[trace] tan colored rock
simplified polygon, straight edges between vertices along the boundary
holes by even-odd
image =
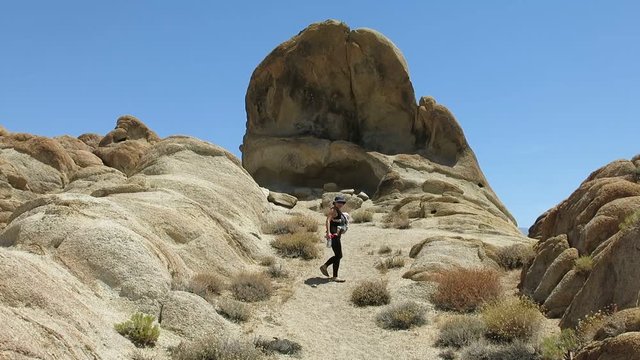
[[[573,248],[569,248],[560,253],[546,270],[533,294],[533,299],[539,303],[543,303],[568,272],[573,269],[575,261],[579,256],[577,249]]]
[[[581,350],[575,358],[577,360],[628,360],[640,358],[640,332],[629,332],[615,337],[606,339],[602,341],[595,342],[588,344],[585,348]]]
[[[635,308],[626,309],[615,313],[606,319],[605,323],[597,330],[593,340],[600,341],[609,338],[614,337],[627,332],[640,332],[640,307],[633,307]]]
[[[77,138],[80,140],[88,146],[93,150],[95,150],[99,145],[103,138],[101,135],[93,133],[86,133],[81,135]]]
[[[321,205],[322,209],[327,209],[331,207],[336,196],[340,196],[344,197],[346,201],[345,208],[346,211],[352,211],[360,208],[363,204],[363,200],[356,195],[344,194],[340,192],[332,192],[328,193],[323,193]]]
[[[289,208],[293,208],[296,204],[298,200],[296,197],[288,194],[270,191],[268,198],[269,202],[271,202],[277,205],[283,206]]]
[[[521,291],[528,295],[533,295],[545,274],[547,270],[560,254],[569,248],[566,235],[561,235],[549,239],[542,243],[539,243],[536,249],[536,254],[535,258],[531,264],[523,269],[524,278],[519,285]]]
[[[587,278],[588,274],[571,270],[565,275],[557,286],[553,290],[544,302],[543,306],[546,311],[546,315],[551,318],[558,318],[562,316],[567,308],[573,300],[575,296],[584,284]]]
[[[116,128],[105,136],[99,143],[99,148],[113,143],[117,143],[129,140],[143,140],[149,143],[154,143],[160,140],[156,133],[149,129],[142,121],[131,115],[125,115],[117,118]]]
[[[133,175],[141,158],[145,155],[146,151],[150,148],[150,144],[143,140],[130,140],[99,147],[94,152],[104,163],[106,165],[119,170],[128,175]]]

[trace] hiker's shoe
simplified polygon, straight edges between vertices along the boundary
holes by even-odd
[[[326,265],[322,265],[320,268],[320,270],[323,275],[328,277],[329,275],[327,270],[327,266]]]
[[[336,277],[332,278],[333,281],[339,283],[344,283],[345,281],[346,280],[339,278]]]

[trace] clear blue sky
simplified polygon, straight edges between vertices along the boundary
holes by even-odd
[[[369,27],[381,31],[396,43],[407,59],[417,96],[431,95],[451,109],[461,124],[492,186],[523,226],[529,226],[540,213],[568,196],[591,171],[617,158],[628,158],[640,152],[640,1],[387,1],[238,1],[218,3],[211,1],[0,1],[0,123],[10,130],[51,136],[60,134],[107,133],[119,115],[131,112],[163,136],[174,134],[193,135],[221,145],[239,155],[238,147],[245,129],[244,95],[253,68],[278,44],[296,34],[310,23],[332,18],[345,21],[352,27]]]

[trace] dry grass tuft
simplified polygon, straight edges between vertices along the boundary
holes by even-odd
[[[251,310],[249,306],[242,302],[236,300],[230,299],[219,301],[216,311],[221,315],[231,321],[238,323],[244,322],[248,321],[251,317]]]
[[[403,212],[399,212],[393,211],[384,216],[382,220],[383,224],[383,227],[387,228],[391,227],[397,229],[406,229],[410,228],[410,220],[408,214]]]
[[[219,295],[226,287],[225,280],[218,275],[213,273],[198,273],[191,279],[189,287],[190,291],[206,299],[213,295]]]
[[[496,254],[497,261],[499,265],[508,270],[518,269],[523,267],[525,263],[531,260],[535,256],[534,251],[532,245],[520,244],[515,244],[510,246],[504,247],[497,249]]]
[[[258,360],[265,359],[265,355],[250,342],[237,339],[229,338],[207,337],[199,340],[188,342],[183,342],[171,350],[171,355],[173,360],[208,360],[212,359],[217,360]]]
[[[438,284],[435,292],[432,296],[433,303],[439,308],[445,310],[451,310],[461,312],[469,312],[474,311],[487,302],[497,299],[502,293],[499,274],[496,270],[485,268],[466,269],[464,268],[457,268],[449,271],[442,272],[435,280]]]
[[[465,348],[462,352],[460,358],[462,360],[535,360],[541,359],[532,346],[522,341],[517,341],[507,344],[493,344],[486,341],[478,341]]]
[[[321,241],[317,233],[296,233],[292,234],[279,235],[271,244],[276,250],[279,255],[292,258],[301,258],[307,260],[314,259],[321,255],[317,244]]]
[[[541,312],[537,304],[525,298],[510,297],[490,303],[482,308],[481,315],[487,327],[486,336],[491,339],[497,342],[511,342],[515,340],[528,341],[532,339],[540,331],[544,317]]]
[[[422,325],[426,323],[426,312],[422,306],[412,301],[408,301],[402,303],[389,306],[381,311],[377,316],[376,321],[379,326],[385,329],[403,330]]]
[[[262,266],[271,266],[276,263],[276,258],[273,256],[264,256],[259,259],[259,264]]]
[[[387,288],[387,282],[380,280],[367,280],[359,283],[352,291],[351,300],[356,306],[381,306],[389,303],[391,298],[390,294]]]
[[[278,278],[287,278],[289,275],[289,271],[281,264],[272,264],[272,265],[268,267],[265,271],[266,274],[275,279]]]
[[[401,256],[393,255],[395,256],[388,257],[384,259],[377,263],[375,267],[379,270],[384,272],[390,269],[397,268],[401,268],[405,266],[405,258]]]
[[[115,330],[121,335],[129,339],[134,344],[139,347],[151,347],[155,345],[160,333],[160,329],[158,325],[153,323],[156,321],[154,316],[141,313],[134,313],[129,320],[114,325]]]
[[[365,209],[361,208],[354,211],[350,214],[352,219],[353,224],[354,223],[363,223],[370,222],[373,220],[374,212],[370,209]]]
[[[581,256],[577,259],[575,261],[574,265],[574,269],[579,273],[585,274],[589,274],[592,271],[594,264],[593,258],[589,255],[585,255],[587,256]]]
[[[260,349],[265,353],[271,355],[277,353],[285,355],[295,355],[299,354],[303,347],[297,342],[286,339],[282,339],[274,338],[270,340],[260,338],[256,340],[255,345],[258,349]]]
[[[255,302],[269,299],[273,293],[273,288],[270,279],[261,273],[253,273],[243,272],[234,277],[230,286],[230,289],[236,299],[241,301],[250,302]]]
[[[470,344],[483,338],[486,331],[486,326],[483,320],[477,316],[465,315],[456,315],[446,321],[439,326],[439,336],[435,344],[440,347],[452,347],[458,349],[470,345]]]
[[[392,248],[387,245],[382,245],[378,250],[378,254],[382,255],[389,254],[392,252]]]
[[[316,232],[320,226],[317,220],[311,216],[300,214],[294,214],[293,216],[277,219],[269,222],[263,226],[263,232],[269,234],[281,235],[286,234],[292,234],[304,232]]]

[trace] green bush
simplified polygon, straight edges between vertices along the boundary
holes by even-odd
[[[255,342],[255,346],[260,349],[265,353],[271,355],[277,353],[285,355],[295,355],[299,354],[303,347],[297,342],[286,339],[280,339],[276,338],[269,340],[260,338]]]
[[[512,343],[499,345],[489,343],[485,341],[480,341],[472,344],[463,350],[461,354],[461,360],[539,360],[539,356],[533,347],[521,341],[516,341]]]
[[[382,329],[405,330],[416,326],[420,326],[426,323],[426,318],[425,314],[426,312],[422,306],[412,301],[407,301],[402,303],[389,306],[381,311],[376,318],[376,322]]]
[[[248,321],[251,317],[251,310],[249,306],[242,302],[235,300],[229,299],[218,302],[217,312],[229,320],[238,323],[244,322]]]
[[[154,316],[140,313],[134,313],[130,319],[122,323],[115,324],[114,328],[118,333],[127,338],[138,347],[147,347],[154,346],[160,334],[160,329],[158,325],[154,324],[155,318]]]
[[[171,355],[173,360],[260,360],[265,358],[264,354],[259,350],[252,343],[238,339],[228,338],[209,337],[190,342],[183,342],[171,350]]]
[[[352,219],[353,224],[354,223],[363,223],[370,222],[373,220],[374,212],[370,209],[365,209],[361,208],[354,211],[350,214]]]
[[[316,233],[297,233],[291,234],[279,235],[271,244],[276,250],[279,255],[292,258],[301,258],[307,260],[313,259],[319,257],[320,253],[318,246],[320,239]]]
[[[481,315],[487,327],[486,337],[498,342],[510,342],[516,340],[527,341],[536,336],[540,329],[544,318],[537,304],[527,299],[523,298],[510,297],[490,303],[482,308]]]
[[[571,351],[577,350],[579,344],[579,340],[574,330],[572,329],[563,329],[561,333],[545,337],[539,346],[539,352],[543,360],[564,360],[566,355]]]
[[[439,326],[439,330],[440,330],[436,345],[440,347],[446,347],[461,348],[469,345],[472,343],[482,339],[486,331],[486,326],[482,319],[476,316],[464,315],[456,315],[446,321]]]
[[[363,307],[364,306],[381,306],[389,303],[391,298],[390,294],[387,288],[387,283],[381,280],[367,280],[361,282],[352,290],[351,301],[357,306]]]
[[[593,258],[589,255],[585,255],[587,256],[581,256],[577,259],[576,259],[574,264],[574,268],[578,273],[587,274],[588,274],[592,271],[594,263],[593,262]]]
[[[241,301],[250,302],[255,302],[269,299],[274,291],[271,282],[271,280],[261,273],[252,273],[244,272],[233,277],[230,289],[236,299]]]
[[[532,245],[520,244],[515,244],[510,246],[500,248],[496,251],[496,255],[498,263],[505,269],[510,270],[522,268],[525,263],[534,257],[534,251]]]
[[[437,285],[436,290],[431,298],[432,302],[439,308],[445,310],[451,310],[461,312],[469,312],[474,311],[483,304],[498,298],[502,293],[499,273],[495,270],[488,268],[475,268],[471,269],[461,268],[456,268],[440,273],[436,279]]]

